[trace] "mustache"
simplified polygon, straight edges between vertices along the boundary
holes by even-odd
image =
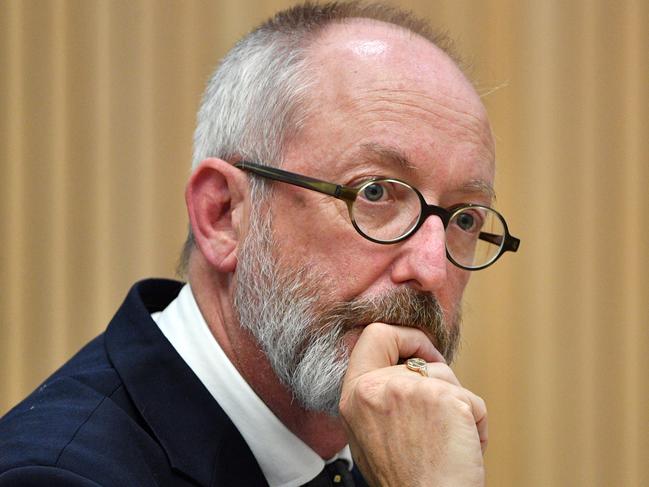
[[[383,322],[387,324],[416,328],[424,331],[447,361],[451,363],[459,341],[459,323],[447,323],[442,309],[438,301],[433,294],[416,290],[411,288],[404,287],[398,289],[394,289],[372,297],[355,298],[348,301],[334,303],[316,313],[318,317],[319,330],[314,331],[315,337],[333,330],[340,338],[347,332],[356,327],[367,325],[373,322]]]

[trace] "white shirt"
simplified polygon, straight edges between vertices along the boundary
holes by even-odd
[[[177,297],[161,312],[153,313],[152,317],[164,335],[229,417],[241,434],[255,457],[270,487],[289,487],[302,485],[317,476],[324,467],[325,461],[305,443],[295,435],[279,420],[246,382],[228,358],[210,331],[193,296],[190,286],[186,284]],[[340,458],[347,460],[351,468],[353,464],[349,447],[345,446],[330,462]]]

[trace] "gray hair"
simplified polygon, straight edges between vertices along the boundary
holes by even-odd
[[[197,116],[197,125],[194,136],[193,170],[206,158],[215,157],[229,161],[246,159],[276,166],[281,165],[285,148],[292,138],[296,135],[309,115],[309,92],[313,82],[313,72],[309,64],[308,52],[312,42],[325,27],[352,19],[365,18],[395,25],[427,39],[448,54],[456,63],[461,64],[453,49],[450,39],[443,33],[433,32],[427,22],[404,10],[382,4],[351,1],[352,2],[304,3],[280,12],[241,39],[223,59],[210,79]],[[191,228],[178,265],[178,273],[184,276],[194,244]],[[257,203],[263,202],[268,193],[261,178],[252,178],[251,192]]]

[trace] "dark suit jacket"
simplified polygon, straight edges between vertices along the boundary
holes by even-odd
[[[163,335],[150,317],[151,312],[163,310],[177,295],[183,284],[166,280],[147,280],[134,285],[104,333],[92,341],[0,421],[0,485],[95,486],[181,486],[185,485],[224,486],[267,486],[266,481],[252,453],[234,425]]]

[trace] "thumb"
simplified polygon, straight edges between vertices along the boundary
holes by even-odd
[[[446,363],[443,357],[430,340],[421,330],[415,328],[377,323],[372,323],[365,327],[354,347],[350,357],[348,369],[346,375],[346,382],[373,370],[396,365],[400,359],[416,356],[421,358],[428,362],[439,362]]]

